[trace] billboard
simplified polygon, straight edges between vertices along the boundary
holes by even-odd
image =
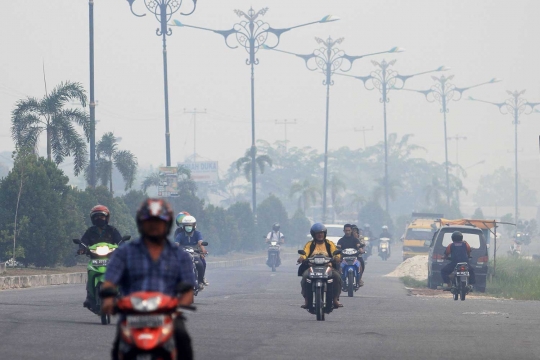
[[[195,162],[190,162],[178,163],[178,166],[182,166],[190,170],[191,174],[191,179],[196,182],[218,182],[218,161],[197,161]]]
[[[159,178],[158,193],[158,197],[175,197],[179,196],[178,193],[178,178],[177,171],[178,171],[177,167],[159,167]]]

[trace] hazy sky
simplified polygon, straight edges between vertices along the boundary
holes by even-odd
[[[185,23],[219,29],[227,29],[240,19],[231,10],[270,7],[263,19],[276,28],[317,20],[328,13],[340,16],[340,21],[297,29],[282,35],[281,49],[308,54],[317,47],[314,37],[345,37],[341,48],[352,55],[382,51],[398,45],[407,52],[358,60],[349,74],[366,75],[373,69],[370,60],[397,59],[395,69],[404,74],[420,72],[444,65],[453,68],[445,75],[456,75],[453,82],[460,88],[497,78],[505,79],[502,83],[476,88],[465,94],[499,103],[507,98],[506,90],[527,89],[526,100],[540,103],[539,70],[540,51],[538,45],[540,2],[529,0],[453,0],[349,0],[333,1],[311,0],[199,0],[198,10],[190,17],[174,16]],[[245,50],[228,50],[220,34],[173,26],[173,35],[168,38],[171,141],[173,163],[181,161],[193,151],[193,123],[190,115],[183,114],[184,109],[207,109],[207,114],[197,116],[197,152],[206,158],[218,161],[223,171],[248,148],[251,140],[249,83],[250,79]],[[108,130],[123,138],[120,146],[134,152],[143,166],[164,164],[165,160],[161,39],[154,34],[158,23],[154,17],[137,18],[131,14],[126,0],[95,0],[95,57],[98,137]],[[1,49],[0,68],[0,152],[14,148],[10,136],[10,114],[16,100],[27,95],[42,97],[44,92],[42,66],[44,60],[49,88],[63,80],[78,81],[88,85],[88,2],[83,0],[26,1],[2,2],[0,16]],[[260,63],[256,68],[257,138],[273,142],[284,138],[283,126],[274,125],[275,120],[296,119],[298,124],[288,127],[289,146],[310,146],[323,150],[324,143],[325,90],[321,73],[309,72],[301,59],[275,52],[261,51],[258,55]],[[485,159],[485,164],[470,168],[467,185],[473,193],[479,176],[499,166],[513,166],[513,130],[511,117],[501,115],[495,106],[463,100],[449,104],[448,135],[460,134],[468,138],[460,143],[460,164],[466,167]],[[330,119],[330,148],[362,146],[362,136],[352,128],[373,126],[374,131],[367,133],[367,144],[371,145],[383,139],[382,106],[377,92],[365,90],[359,80],[336,76],[331,92]],[[426,158],[440,162],[444,160],[443,126],[439,103],[429,103],[418,93],[394,92],[388,105],[388,132],[415,133],[414,142],[427,148]],[[523,174],[532,183],[538,170],[538,142],[540,113],[522,117],[519,133]],[[427,89],[432,83],[429,75],[408,80],[408,88]],[[143,0],[136,0],[134,7],[139,14],[145,11]],[[450,142],[450,160],[455,162],[455,143]],[[191,9],[191,2],[184,0],[184,11]]]

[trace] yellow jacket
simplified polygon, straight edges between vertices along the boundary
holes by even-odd
[[[311,251],[311,247],[314,242],[314,240],[309,241],[305,244],[304,249],[306,255],[301,255],[302,258],[305,259],[312,256],[313,254],[322,253],[327,253],[327,248],[325,244],[325,243],[329,244],[330,254],[326,255],[329,257],[333,257],[333,252],[337,249],[335,244],[332,241],[325,239],[325,242],[319,245],[320,244],[315,244],[315,247],[312,255]]]

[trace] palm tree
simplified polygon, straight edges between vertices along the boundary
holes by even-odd
[[[146,193],[147,189],[150,187],[158,187],[161,179],[160,172],[156,171],[157,172],[152,173],[146,177],[143,181],[141,185],[141,189]],[[191,180],[191,171],[187,168],[183,166],[179,165],[177,169],[177,174],[180,181]]]
[[[251,166],[252,168],[251,159],[251,149],[247,149],[243,157],[239,158],[236,162],[236,167],[238,172],[242,168],[245,176],[248,182],[251,181]],[[258,167],[261,174],[264,173],[265,168],[266,164],[272,168],[272,159],[267,155],[259,155],[258,157],[255,152],[256,158],[255,156],[256,167]]]
[[[117,168],[125,182],[125,191],[132,187],[134,182],[138,165],[137,159],[134,154],[127,150],[118,150],[118,137],[117,139],[111,131],[102,136],[101,140],[96,145],[96,153],[97,157],[96,166],[96,173],[102,184],[102,185],[106,186],[108,181],[109,183],[110,192],[113,193],[113,185],[112,181],[113,165]]]
[[[378,178],[380,179],[376,179],[377,185],[373,190],[372,195],[373,200],[378,202],[379,201],[383,198],[385,193],[385,189],[384,178]],[[396,189],[401,186],[400,182],[395,180],[390,179],[388,183],[389,193],[389,198],[393,201],[395,200],[397,193]]]
[[[446,192],[445,186],[442,184],[437,176],[433,176],[431,183],[424,187],[425,197],[426,202],[429,206],[432,204],[434,208],[437,208],[442,202],[443,197]]]
[[[314,186],[310,184],[310,181],[306,179],[304,182],[296,182],[292,184],[290,191],[290,197],[294,197],[297,193],[299,195],[298,202],[298,208],[301,209],[303,208],[304,214],[306,213],[306,209],[310,206],[316,202],[318,194],[320,196],[320,190],[318,186]]]
[[[52,156],[57,164],[63,163],[65,157],[74,156],[74,172],[77,176],[85,167],[88,161],[86,142],[90,137],[90,122],[86,112],[78,109],[66,109],[65,107],[68,102],[75,100],[86,106],[87,99],[85,91],[81,84],[67,81],[61,83],[42,99],[30,97],[18,101],[12,113],[12,121],[11,132],[17,148],[29,147],[37,148],[39,138],[42,132],[46,132],[47,160],[52,161]],[[74,125],[82,126],[86,140],[78,133]]]

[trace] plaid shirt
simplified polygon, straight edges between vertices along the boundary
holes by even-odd
[[[121,291],[123,295],[128,295],[134,292],[141,291],[156,291],[171,295],[176,295],[176,285],[180,282],[186,282],[194,285],[195,281],[193,265],[190,255],[180,248],[167,240],[158,260],[154,262],[143,242],[140,238],[120,247],[114,251],[107,266],[107,270],[105,276],[105,280],[120,286]]]

